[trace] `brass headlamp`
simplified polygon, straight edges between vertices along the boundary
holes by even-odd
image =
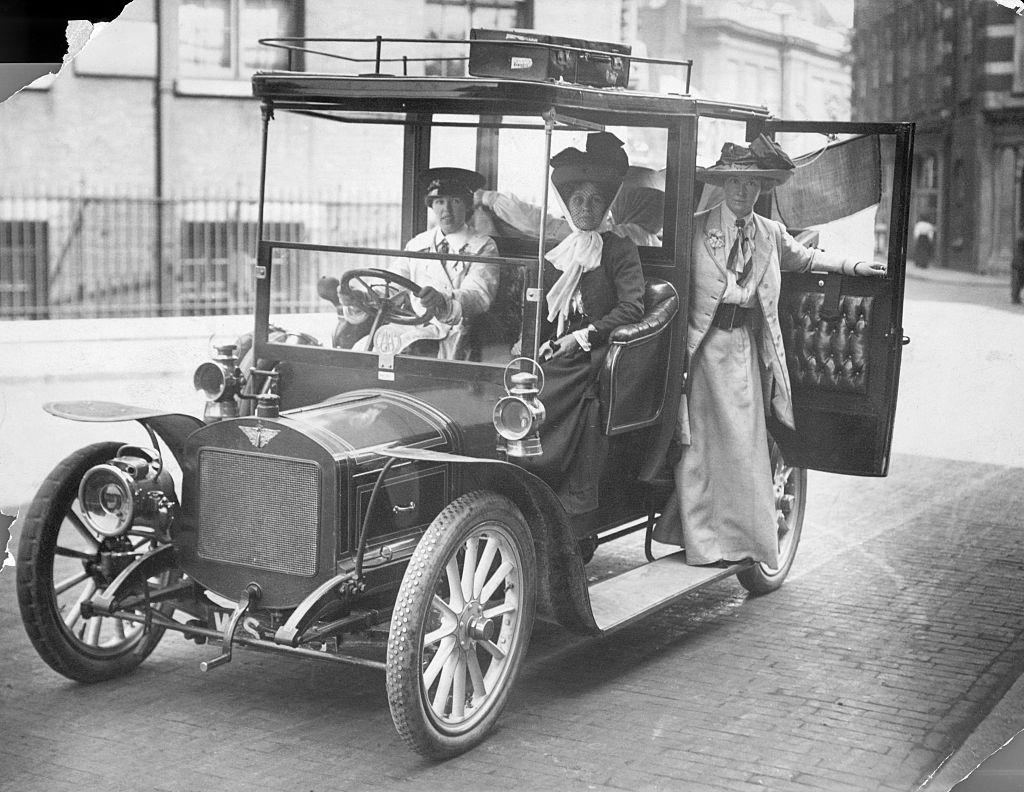
[[[538,429],[545,418],[546,410],[538,395],[543,385],[538,385],[538,377],[536,373],[522,371],[512,375],[506,386],[507,395],[499,400],[495,406],[492,417],[495,428],[502,439],[505,452],[509,457],[528,457],[542,455],[542,448]]]
[[[243,381],[236,356],[237,347],[234,343],[216,346],[214,359],[200,364],[194,373],[193,382],[195,389],[202,392],[208,401],[204,411],[204,421],[209,424],[223,419],[238,417],[239,411],[236,396],[240,393]]]

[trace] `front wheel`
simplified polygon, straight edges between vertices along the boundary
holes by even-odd
[[[769,437],[770,464],[772,468],[778,536],[778,566],[774,568],[760,562],[738,573],[737,578],[741,585],[754,595],[770,593],[782,585],[793,563],[801,534],[806,502],[807,469],[794,467],[787,464],[777,443]]]
[[[29,638],[44,661],[62,675],[80,682],[95,682],[128,674],[150,654],[164,633],[163,628],[105,616],[82,617],[81,605],[112,581],[112,575],[104,571],[101,553],[108,551],[134,552],[152,541],[152,534],[133,530],[114,540],[98,536],[84,521],[78,498],[79,482],[92,466],[114,458],[121,443],[98,443],[80,449],[62,461],[45,480],[29,509],[19,543],[17,562],[17,591],[23,622]]]
[[[533,624],[536,596],[536,558],[531,534],[519,509],[507,498],[488,492],[475,492],[460,497],[439,514],[419,542],[403,578],[394,609],[388,643],[386,678],[389,703],[396,729],[412,749],[429,758],[448,758],[470,749],[484,739],[502,711],[525,656]]]

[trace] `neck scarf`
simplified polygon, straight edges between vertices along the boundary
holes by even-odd
[[[608,222],[608,211],[598,229],[590,231],[580,230],[575,224],[560,195],[556,189],[555,196],[572,231],[569,235],[546,255],[546,259],[562,273],[545,297],[548,307],[548,321],[554,321],[557,316],[557,326],[556,337],[562,337],[570,308],[582,274],[593,270],[600,266],[603,247],[603,241],[600,234]]]

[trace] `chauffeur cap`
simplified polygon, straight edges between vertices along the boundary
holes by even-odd
[[[718,161],[711,167],[697,169],[697,178],[711,184],[722,185],[730,176],[748,176],[762,179],[767,187],[782,184],[793,175],[795,164],[779,145],[761,133],[748,147],[730,143],[725,143]]]
[[[476,171],[453,167],[436,167],[425,171],[420,175],[421,183],[426,184],[425,197],[425,203],[429,208],[434,198],[442,196],[462,197],[470,208],[473,204],[473,193],[484,186],[486,181],[485,177]]]

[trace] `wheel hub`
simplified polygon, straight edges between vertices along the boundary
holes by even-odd
[[[493,620],[483,616],[483,606],[478,602],[474,600],[467,603],[459,618],[456,634],[459,645],[464,651],[468,651],[475,641],[493,641],[496,630]]]

